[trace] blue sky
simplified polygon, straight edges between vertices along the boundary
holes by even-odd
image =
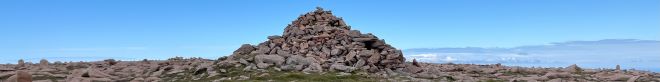
[[[373,33],[399,49],[450,47],[512,47],[530,45],[548,44],[554,42],[577,41],[592,41],[606,39],[627,39],[660,40],[660,0],[497,0],[456,0],[394,1],[316,0],[256,1],[242,0],[198,0],[194,1],[186,0],[35,0],[1,0],[0,5],[0,60],[13,62],[19,58],[37,60],[41,58],[74,57],[104,57],[146,58],[162,59],[177,56],[214,58],[229,54],[243,43],[256,44],[266,40],[266,36],[281,34],[284,27],[300,15],[313,10],[317,6],[321,6],[328,10],[332,10],[335,15],[343,18],[354,29]]]

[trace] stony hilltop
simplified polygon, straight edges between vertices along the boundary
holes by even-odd
[[[244,69],[262,69],[270,67],[274,67],[283,70],[288,70],[308,72],[339,71],[346,72],[351,72],[355,70],[361,70],[369,72],[377,72],[396,69],[403,69],[405,60],[401,51],[385,43],[386,42],[372,34],[363,34],[356,30],[351,30],[350,26],[346,25],[341,18],[337,18],[329,11],[324,11],[321,7],[312,12],[302,15],[296,20],[286,27],[282,36],[268,36],[268,40],[255,46],[247,44],[243,45],[231,55],[225,59],[221,59],[220,66],[235,66],[233,67],[248,66]]]
[[[545,68],[504,66],[500,64],[485,65],[465,64],[439,64],[418,62],[414,59],[410,62],[406,62],[401,50],[395,48],[373,34],[369,33],[363,33],[348,26],[342,19],[332,15],[332,11],[326,11],[320,7],[313,11],[300,16],[285,28],[282,35],[268,36],[266,41],[256,45],[244,44],[230,55],[213,60],[198,58],[187,58],[177,57],[164,60],[120,61],[110,59],[93,62],[50,62],[44,59],[37,63],[26,62],[19,60],[17,64],[0,64],[0,82],[243,82],[247,81],[268,82],[324,82],[329,81],[352,82],[359,81],[376,82],[445,82],[449,81],[468,82],[486,81],[491,82],[535,82],[539,81],[560,82],[600,82],[604,81],[651,82],[660,82],[660,74],[652,72],[622,69],[618,66],[614,69],[587,69],[574,65],[562,68]]]

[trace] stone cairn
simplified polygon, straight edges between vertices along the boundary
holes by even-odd
[[[336,17],[329,11],[325,11],[318,6],[316,11],[310,12],[299,17],[285,28],[282,36],[275,35],[273,36],[268,36],[268,40],[257,45],[253,45],[245,44],[235,51],[230,56],[221,58],[219,63],[221,67],[237,67],[246,66],[242,70],[263,69],[271,67],[280,70],[311,72],[336,71],[349,72],[359,70],[370,72],[377,72],[389,70],[400,70],[408,65],[404,65],[405,60],[401,51],[387,44],[382,40],[370,33],[364,34],[357,30],[353,30],[340,18]]]

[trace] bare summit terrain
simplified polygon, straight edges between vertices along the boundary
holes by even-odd
[[[406,59],[402,51],[388,44],[382,39],[371,33],[363,33],[350,27],[340,18],[335,16],[329,11],[318,8],[313,11],[300,16],[290,24],[284,28],[284,32],[280,35],[267,36],[267,41],[255,45],[244,44],[230,55],[214,59],[176,57],[164,60],[125,61],[110,59],[93,62],[65,62],[57,61],[53,62],[43,59],[39,63],[25,62],[21,59],[15,64],[0,64],[0,82],[247,82],[328,82],[332,81],[347,82],[448,82],[454,81],[459,82],[580,82],[660,82],[660,74],[653,72],[622,69],[617,65],[615,69],[591,69],[581,68],[578,64],[559,68],[549,68],[506,66],[499,64],[480,65],[476,64],[458,64],[446,63],[442,64],[418,62],[414,59]],[[405,60],[412,60],[410,63]]]

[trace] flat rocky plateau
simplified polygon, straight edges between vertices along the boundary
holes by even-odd
[[[395,48],[373,34],[369,33],[364,34],[357,30],[352,30],[342,19],[332,15],[332,12],[317,8],[317,10],[301,15],[285,28],[282,35],[268,36],[266,41],[256,45],[244,44],[230,55],[216,59],[188,58],[177,57],[163,60],[121,61],[110,59],[93,62],[63,62],[57,61],[52,63],[45,59],[37,63],[26,62],[19,60],[17,64],[0,64],[0,82],[246,82],[264,82],[326,82],[330,81],[349,82],[448,82],[452,81],[463,82],[503,82],[507,81],[514,82],[615,82],[660,82],[660,74],[652,72],[622,69],[618,66],[614,69],[585,69],[575,65],[558,68],[543,68],[508,66],[504,66],[500,64],[483,65],[469,64],[439,64],[418,62],[414,59],[410,62],[406,62],[401,50]]]

